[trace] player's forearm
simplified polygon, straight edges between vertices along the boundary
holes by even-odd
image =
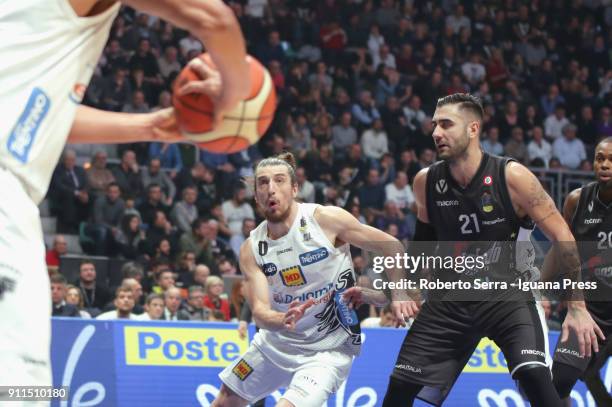
[[[260,307],[255,308],[257,309],[252,310],[253,314],[253,318],[255,322],[258,327],[272,331],[277,331],[281,330],[285,328],[284,321],[285,314],[269,309],[264,309]]]
[[[122,143],[151,141],[153,136],[151,118],[150,114],[140,114],[109,112],[85,106],[79,106],[69,135],[68,142],[73,144],[84,143]]]

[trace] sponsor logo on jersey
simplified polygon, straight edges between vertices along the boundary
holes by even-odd
[[[321,303],[326,303],[330,300],[334,287],[334,283],[330,283],[325,286],[319,289],[302,293],[298,295],[276,292],[273,294],[273,298],[274,302],[281,304],[289,304],[295,300],[299,300],[300,302],[304,302],[310,299],[315,299],[315,305]]]
[[[270,277],[274,276],[277,272],[278,271],[277,266],[273,263],[265,263],[264,265],[263,263],[262,270],[263,272],[266,277]]]
[[[69,94],[69,99],[75,103],[80,104],[83,99],[85,95],[86,89],[87,88],[85,84],[80,83],[76,83],[73,88],[71,92]]]
[[[306,284],[306,280],[301,268],[299,265],[297,265],[284,269],[280,270],[281,279],[284,285],[289,287],[300,286]]]
[[[258,251],[261,257],[267,254],[268,250],[268,243],[265,241],[259,241],[258,244]]]
[[[435,189],[439,194],[443,194],[447,192],[448,188],[448,187],[447,183],[445,179],[441,179],[437,181],[435,185]]]
[[[310,233],[308,232],[303,234],[303,240],[306,242],[311,240],[312,238]]]
[[[254,369],[243,359],[241,359],[232,370],[232,374],[233,373],[242,381],[243,381],[252,373]]]
[[[591,212],[592,212],[594,206],[594,202],[592,200],[588,205],[588,211]]]
[[[279,255],[291,252],[292,251],[294,250],[290,247],[283,249],[277,251],[276,254]]]
[[[24,109],[14,126],[7,141],[7,148],[13,157],[22,163],[26,163],[37,133],[42,122],[50,109],[51,101],[48,95],[42,89],[35,87],[32,91]]]
[[[484,225],[493,225],[504,222],[507,220],[504,218],[497,218],[493,220],[483,220],[481,223]],[[515,238],[516,237],[516,233],[514,233],[511,235],[511,239]]]
[[[300,220],[300,224],[299,228],[300,232],[304,232],[307,228],[307,223],[305,217],[302,216]]]
[[[493,180],[492,176],[488,175],[483,178],[483,184],[487,186],[488,186],[492,185],[493,181]]]
[[[488,213],[492,212],[494,208],[494,201],[490,193],[486,192],[482,194],[481,201],[481,205],[483,212]]]
[[[300,263],[303,266],[307,266],[325,259],[330,255],[327,249],[323,247],[324,248],[319,248],[315,250],[305,253],[299,255]]]
[[[603,219],[601,218],[589,218],[591,219],[586,219],[584,220],[584,224],[598,224],[603,222]]]
[[[460,204],[458,200],[437,200],[436,203],[437,206],[440,207],[459,206]]]

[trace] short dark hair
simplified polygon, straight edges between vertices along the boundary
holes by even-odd
[[[150,293],[146,298],[145,304],[150,305],[153,300],[158,299],[162,301],[163,303],[164,299],[163,296],[159,294],[155,293]]]
[[[477,97],[470,94],[464,93],[456,93],[438,99],[436,107],[438,108],[444,106],[444,105],[459,104],[459,109],[463,110],[467,110],[474,114],[478,119],[478,120],[482,121],[484,116],[484,111],[481,100]]]
[[[96,267],[96,266],[93,260],[91,259],[85,258],[81,260],[79,266],[79,271],[80,271],[82,266],[86,264],[90,264],[94,266],[94,270]]]
[[[58,284],[66,285],[67,284],[67,280],[66,279],[62,274],[57,273],[50,276],[50,283],[53,284],[53,283]]]

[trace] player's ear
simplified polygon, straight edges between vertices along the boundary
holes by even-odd
[[[299,188],[297,182],[295,182],[292,187],[292,194],[293,198],[296,198],[298,194]]]
[[[478,139],[480,132],[480,128],[481,126],[479,121],[473,120],[475,121],[470,122],[468,126],[470,137],[477,137]]]

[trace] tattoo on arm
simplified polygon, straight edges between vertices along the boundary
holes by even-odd
[[[530,190],[529,195],[528,203],[531,208],[544,204],[549,203],[551,199],[542,186],[538,180],[534,178],[531,183],[529,190]]]
[[[535,219],[534,221],[537,225],[538,224],[542,222],[552,216],[556,214],[557,213],[556,209],[551,211],[548,214],[539,219]]]

